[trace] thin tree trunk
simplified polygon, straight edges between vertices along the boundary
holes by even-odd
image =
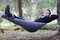
[[[19,13],[19,17],[22,17],[22,4],[21,0],[18,0],[18,5]]]
[[[22,17],[22,0],[18,0],[18,7],[19,13],[19,17]],[[15,31],[20,29],[21,28],[16,28]],[[23,27],[22,30],[24,30]],[[15,24],[15,26],[16,26],[16,25]]]
[[[58,20],[58,24],[60,24],[60,0],[57,0],[57,8]]]

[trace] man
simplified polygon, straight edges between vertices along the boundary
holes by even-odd
[[[48,10],[44,13],[44,17],[37,18],[35,21],[31,22],[28,21],[23,18],[19,17],[16,16],[11,14],[10,12],[10,8],[8,4],[6,8],[5,7],[5,15],[2,15],[2,17],[16,24],[21,26],[25,29],[30,32],[34,32],[41,28],[43,26],[47,23],[48,23],[58,18],[58,16],[56,15],[51,15],[51,11],[49,10]],[[0,12],[0,14],[4,14],[3,12]]]

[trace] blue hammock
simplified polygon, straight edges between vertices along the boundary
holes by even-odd
[[[32,22],[25,20],[20,19],[11,17],[9,18],[4,15],[2,17],[13,23],[18,25],[22,27],[26,30],[30,32],[35,32],[36,31],[46,24],[47,23],[42,23],[36,22]]]

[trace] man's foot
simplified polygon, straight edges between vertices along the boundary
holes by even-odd
[[[8,18],[10,15],[10,6],[8,4],[5,9],[5,14]]]

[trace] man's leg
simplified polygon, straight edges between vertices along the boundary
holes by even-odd
[[[9,16],[10,17],[19,19],[24,20],[26,20],[24,18],[20,17],[18,17],[10,13]]]
[[[24,18],[20,17],[18,17],[10,13],[10,6],[8,4],[5,9],[5,14],[8,18],[9,17],[20,19],[25,20]]]

